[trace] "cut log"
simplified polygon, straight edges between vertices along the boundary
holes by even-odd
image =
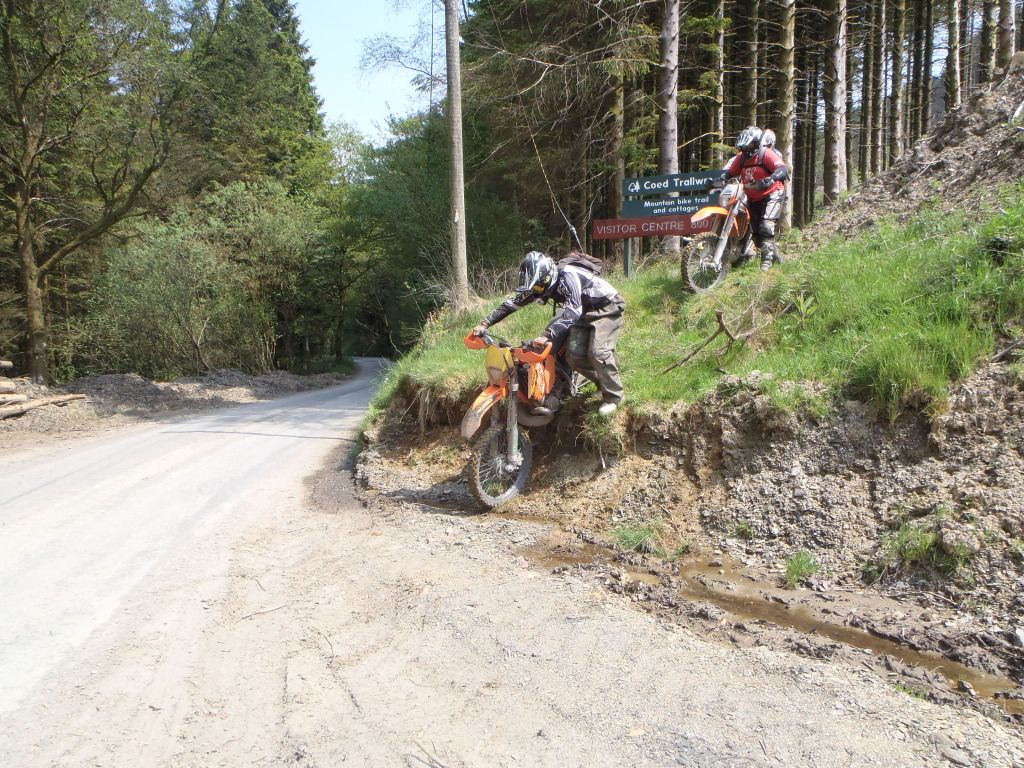
[[[5,360],[0,360],[0,369],[9,369],[13,368],[13,362]]]
[[[12,405],[4,407],[0,407],[0,419],[4,419],[10,417],[20,415],[39,407],[50,405],[61,405],[68,402],[76,400],[84,400],[86,395],[80,394],[71,394],[38,399],[30,401],[17,405]]]
[[[7,394],[16,392],[16,388],[15,384],[11,381],[7,381],[0,379],[0,393]]]
[[[24,402],[28,400],[28,396],[23,394],[5,393],[0,394],[0,406],[5,405]]]

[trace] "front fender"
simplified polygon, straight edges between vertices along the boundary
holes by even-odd
[[[465,415],[461,423],[461,433],[464,438],[468,439],[473,436],[479,428],[485,415],[494,405],[508,394],[507,385],[496,386],[492,385],[485,388],[476,398]]]
[[[716,215],[719,215],[724,217],[728,215],[728,211],[722,207],[714,206],[709,206],[699,210],[691,216],[690,223],[695,223]]]

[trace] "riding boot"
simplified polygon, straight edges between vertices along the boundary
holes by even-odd
[[[779,260],[778,250],[774,240],[767,240],[762,243],[760,250],[761,252],[761,261],[760,268],[762,272],[766,272],[770,270],[775,261]]]

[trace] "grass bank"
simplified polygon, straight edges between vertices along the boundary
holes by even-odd
[[[855,239],[837,239],[762,276],[753,264],[734,270],[717,293],[696,297],[683,291],[677,263],[644,267],[630,280],[614,274],[610,277],[628,302],[626,326],[618,345],[630,408],[660,410],[677,402],[696,402],[718,384],[724,372],[741,375],[757,370],[772,374],[777,399],[791,405],[825,409],[829,400],[839,396],[871,402],[892,417],[905,407],[940,407],[951,383],[969,374],[978,363],[990,357],[998,340],[1016,335],[1024,305],[1024,183],[1005,190],[999,210],[981,223],[926,210],[907,223],[885,221]],[[376,401],[381,408],[401,389],[428,389],[439,402],[466,398],[484,379],[481,356],[464,348],[461,338],[501,297],[489,297],[471,314],[443,312],[426,323],[419,345],[394,366]],[[732,330],[757,330],[746,342],[724,352],[721,337],[689,363],[665,375],[663,370],[716,330],[715,310],[721,310]],[[551,317],[551,307],[534,306],[508,318],[494,330],[513,341],[535,337]],[[822,384],[812,402],[806,402],[806,390],[786,388],[787,381],[813,381]],[[791,241],[785,250],[797,252],[800,243]]]

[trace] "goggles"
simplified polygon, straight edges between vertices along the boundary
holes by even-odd
[[[536,282],[532,287],[531,290],[534,294],[540,295],[546,292],[551,282],[551,275],[549,274],[541,281]]]

